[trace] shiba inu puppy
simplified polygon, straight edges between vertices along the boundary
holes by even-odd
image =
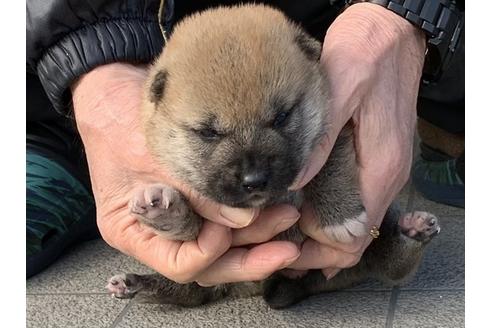
[[[143,100],[142,117],[148,146],[156,159],[183,181],[202,194],[218,202],[234,207],[262,207],[282,203],[289,203],[299,207],[305,199],[312,204],[320,227],[331,237],[341,242],[350,242],[355,237],[368,235],[367,218],[358,187],[356,159],[350,123],[343,129],[326,164],[319,174],[302,191],[288,191],[289,187],[307,161],[312,150],[330,126],[330,96],[325,75],[319,63],[321,45],[277,10],[260,4],[213,9],[190,16],[177,25],[162,54],[151,68]],[[261,282],[228,284],[212,287],[202,287],[195,283],[177,284],[158,274],[149,275],[123,274],[110,279],[108,289],[115,296],[125,298],[138,294],[159,302],[194,306],[230,295],[237,296],[263,294],[266,301],[274,308],[285,307],[315,293],[349,287],[371,276],[392,284],[401,283],[417,269],[425,245],[439,230],[437,219],[429,213],[417,212],[404,215],[392,206],[388,211],[380,229],[381,236],[371,244],[358,264],[327,281],[319,270],[311,270],[303,278],[291,279],[277,274]],[[152,185],[135,195],[130,205],[133,214],[170,240],[194,240],[201,229],[202,218],[195,214],[179,192],[166,185]],[[296,225],[276,238],[301,242],[306,238]],[[398,221],[405,221],[405,229]]]

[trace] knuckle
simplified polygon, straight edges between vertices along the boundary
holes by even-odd
[[[173,281],[180,284],[184,284],[195,281],[196,274],[190,270],[190,268],[183,267],[172,261],[168,261],[167,264],[160,268],[164,270],[158,270],[160,274]]]

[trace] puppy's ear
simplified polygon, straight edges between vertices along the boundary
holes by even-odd
[[[166,85],[168,76],[168,72],[165,70],[160,70],[155,74],[150,87],[150,92],[149,96],[152,103],[157,104],[161,101],[164,95]]]
[[[305,32],[303,30],[299,29],[295,37],[295,41],[298,46],[305,55],[309,59],[313,61],[318,61],[321,55],[321,51],[322,47],[320,42],[310,36]]]

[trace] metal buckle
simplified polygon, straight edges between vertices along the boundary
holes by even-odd
[[[426,53],[426,57],[423,74],[423,84],[430,84],[438,81],[442,75],[442,74],[448,67],[453,56],[460,39],[463,25],[462,16],[458,13],[458,19],[455,27],[454,27],[452,35],[447,35],[443,32],[440,32],[439,35],[428,40],[428,45]]]

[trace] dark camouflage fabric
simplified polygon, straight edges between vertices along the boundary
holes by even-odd
[[[27,212],[26,225],[27,257],[36,254],[43,250],[45,245],[61,237],[75,223],[90,217],[95,205],[91,192],[52,156],[39,153],[28,149],[27,153],[26,180],[26,198]]]
[[[415,162],[413,169],[414,171],[414,175],[418,175],[422,179],[436,185],[447,186],[464,186],[464,181],[462,181],[457,171],[456,162],[456,158],[451,160],[443,161],[433,161],[419,160]]]

